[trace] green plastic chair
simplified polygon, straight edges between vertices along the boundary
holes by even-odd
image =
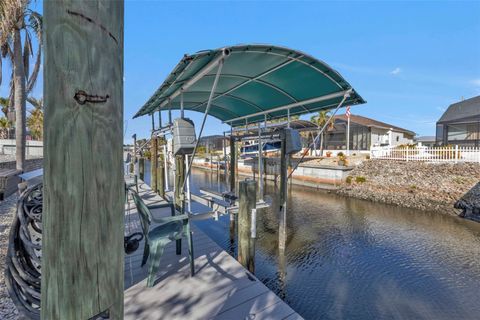
[[[177,254],[181,254],[181,238],[186,236],[188,243],[191,276],[194,276],[194,264],[193,249],[192,234],[190,230],[189,219],[188,214],[179,215],[175,215],[175,211],[174,207],[171,203],[147,206],[136,192],[131,190],[132,196],[140,216],[140,220],[145,240],[145,244],[142,263],[143,268],[149,257],[150,261],[147,282],[147,287],[151,287],[154,285],[155,277],[158,271],[161,257],[163,253],[165,246],[172,241],[177,241]],[[151,212],[151,209],[164,208],[170,207],[172,217],[155,218]],[[150,230],[150,226],[152,222],[158,224]]]

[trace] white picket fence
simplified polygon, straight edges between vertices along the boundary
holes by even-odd
[[[480,148],[476,147],[461,147],[457,146],[441,147],[428,147],[424,146],[406,147],[390,147],[372,147],[370,151],[370,155],[372,159],[382,159],[406,161],[416,161],[439,162],[475,162],[480,163]]]

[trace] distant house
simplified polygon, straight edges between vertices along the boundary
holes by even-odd
[[[476,96],[450,105],[438,121],[436,127],[436,141],[438,145],[446,145],[473,146],[480,147],[480,96]]]
[[[425,146],[427,147],[431,147],[435,146],[436,142],[436,136],[418,136],[420,137],[415,137],[415,142],[419,145]]]
[[[350,118],[350,150],[368,151],[373,146],[392,146],[406,144],[412,144],[414,141],[415,132],[389,124],[365,117],[352,114]],[[346,115],[339,115],[334,117],[334,126],[327,131],[325,144],[326,150],[346,150],[346,144],[347,119]]]
[[[199,146],[203,146],[207,152],[207,153],[212,152],[219,151],[223,151],[223,146],[225,142],[225,148],[229,148],[229,139],[224,137],[223,135],[212,135],[210,136],[205,136],[200,138],[199,142]]]

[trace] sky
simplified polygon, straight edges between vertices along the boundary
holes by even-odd
[[[409,1],[405,2],[381,1],[290,2],[282,1],[214,2],[198,1],[192,2],[130,1],[125,2],[124,82],[125,142],[130,142],[133,133],[141,138],[149,136],[151,121],[148,116],[133,120],[133,116],[161,84],[185,53],[191,54],[200,50],[238,44],[265,43],[289,47],[309,54],[327,63],[340,73],[368,103],[352,107],[352,113],[372,118],[411,130],[420,135],[435,135],[435,123],[450,104],[480,94],[480,1]],[[230,128],[217,119],[208,117],[204,135],[218,134]],[[200,123],[203,114],[186,111],[187,116]],[[42,96],[42,81],[39,81],[32,95]],[[5,80],[0,89],[0,95],[6,96],[7,90]],[[34,5],[41,11],[41,0]]]

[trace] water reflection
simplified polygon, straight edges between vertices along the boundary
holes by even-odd
[[[294,186],[289,192],[287,223],[288,238],[285,251],[279,250],[278,235],[278,213],[270,208],[257,213],[256,272],[257,277],[307,319],[361,319],[384,318],[417,319],[476,319],[480,313],[478,299],[480,284],[480,224],[453,217],[401,208],[341,197],[327,192]],[[200,221],[197,225],[232,255],[236,254],[235,237],[231,236],[235,226],[226,215],[218,221]],[[226,190],[223,178],[209,172],[194,170],[192,190],[204,187],[220,191]],[[273,198],[273,208],[278,208],[277,190],[273,184],[268,184],[265,192]]]

